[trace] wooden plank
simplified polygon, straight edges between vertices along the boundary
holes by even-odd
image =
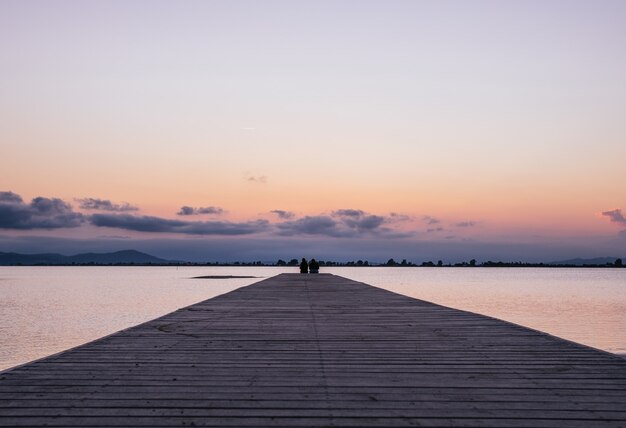
[[[417,300],[329,274],[309,275],[283,274],[168,314],[165,316],[46,359],[0,373],[0,426],[348,426],[611,427],[626,427],[626,361],[618,357],[510,323]]]

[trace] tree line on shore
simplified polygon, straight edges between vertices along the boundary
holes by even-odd
[[[474,267],[490,268],[505,267],[520,268],[524,267],[541,268],[626,268],[621,258],[617,258],[614,262],[609,262],[601,264],[538,263],[517,261],[513,262],[489,261],[479,263],[474,259],[467,261],[452,263],[444,263],[441,259],[436,262],[430,261],[425,261],[418,264],[404,259],[399,262],[391,258],[385,263],[373,263],[366,260],[361,260],[341,262],[333,261],[317,261],[321,267],[431,267],[435,268]],[[250,262],[235,261],[231,262],[185,262],[180,261],[170,262],[118,262],[108,263],[98,262],[46,263],[23,263],[19,262],[2,264],[6,266],[228,266],[289,267],[298,268],[300,261],[294,258],[287,261],[280,259],[276,263],[258,261]]]
[[[614,262],[608,262],[604,264],[584,264],[580,265],[564,263],[537,263],[517,261],[514,262],[490,261],[479,263],[474,259],[467,261],[445,264],[441,259],[436,262],[430,261],[425,261],[418,264],[412,262],[405,259],[399,262],[391,258],[385,263],[371,263],[366,260],[349,261],[345,262],[325,261],[319,261],[320,266],[335,267],[371,267],[375,266],[390,267],[626,267],[621,258],[617,258]],[[298,266],[300,262],[295,258],[288,261],[279,259],[273,266]],[[248,263],[243,263],[235,262],[234,265],[253,265],[264,266],[262,262]],[[272,266],[272,264],[265,264],[267,266]]]

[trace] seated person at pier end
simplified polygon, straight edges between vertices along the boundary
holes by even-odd
[[[319,272],[319,263],[313,258],[312,258],[309,263],[309,273],[314,274],[320,273]]]
[[[308,272],[309,266],[306,259],[304,258],[302,258],[302,260],[299,266],[300,268],[300,273],[303,274],[307,274]]]

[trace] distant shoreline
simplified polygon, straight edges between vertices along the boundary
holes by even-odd
[[[297,257],[285,260],[279,258],[276,262],[262,261],[232,261],[228,262],[220,261],[191,262],[173,259],[165,259],[135,250],[123,250],[109,253],[84,253],[72,255],[66,255],[54,253],[26,254],[0,252],[0,266],[223,266],[227,267],[248,266],[269,266],[298,268],[300,261]],[[320,267],[467,267],[548,268],[617,268],[624,267],[622,259],[618,257],[600,257],[588,259],[579,258],[546,262],[496,261],[491,260],[480,262],[473,258],[467,261],[452,263],[445,263],[440,259],[435,262],[431,260],[415,263],[407,259],[396,261],[393,257],[384,262],[370,262],[366,260],[337,261],[327,260],[318,260]]]
[[[583,265],[563,264],[529,263],[519,263],[489,262],[472,265],[466,263],[446,264],[440,266],[427,264],[398,264],[394,265],[382,264],[357,265],[351,262],[346,263],[336,262],[332,262],[332,264],[319,264],[323,267],[340,267],[373,268],[389,267],[394,268],[508,268],[596,268],[619,269],[626,268],[626,265],[604,264],[587,264]],[[0,264],[0,267],[85,267],[93,266],[104,267],[216,267],[280,267],[297,269],[298,265],[288,265],[252,262],[248,263],[241,262],[225,263],[206,263],[182,262],[180,263],[37,263],[33,264],[23,263]]]

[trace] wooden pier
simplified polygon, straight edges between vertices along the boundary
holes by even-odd
[[[116,426],[137,427],[204,426],[227,427],[383,427],[402,426],[449,427],[626,427],[626,360],[618,357],[510,323],[421,301],[329,274],[311,275],[283,274],[179,310],[165,316],[62,353],[0,373],[0,427]]]

